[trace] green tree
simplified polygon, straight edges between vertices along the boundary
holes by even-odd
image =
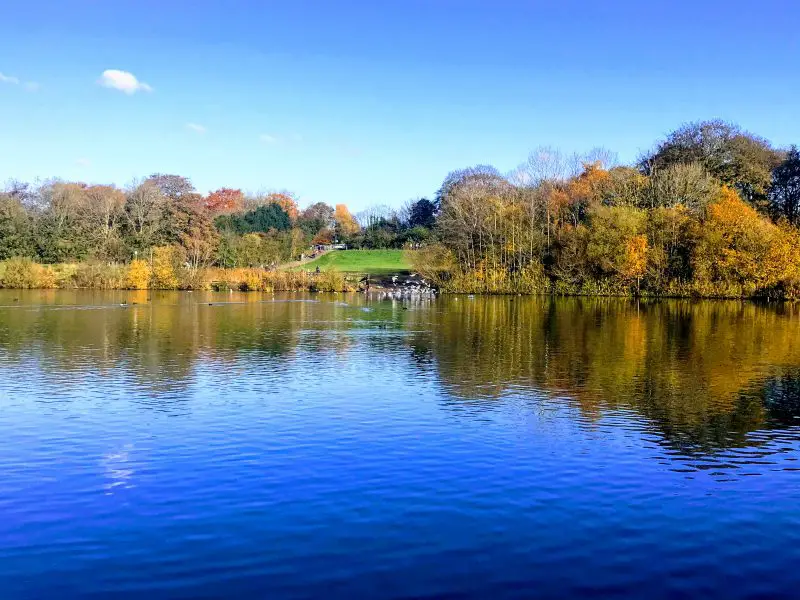
[[[265,233],[271,230],[283,231],[291,229],[291,222],[286,212],[278,204],[261,205],[254,210],[243,214],[222,215],[216,218],[214,222],[218,230],[222,231],[227,230],[241,235],[248,233]]]
[[[646,253],[646,238],[642,235],[646,230],[646,212],[633,207],[617,207],[593,206],[589,212],[589,221],[587,247],[587,256],[590,266],[597,275],[617,277],[624,279],[638,279],[643,275],[646,262],[641,259]]]
[[[436,207],[434,203],[426,198],[420,198],[412,203],[409,209],[408,220],[407,224],[409,228],[420,227],[431,229],[435,225]]]
[[[43,261],[51,263],[61,262],[78,261],[87,257],[92,249],[90,229],[86,217],[87,207],[86,186],[82,184],[57,182],[43,186],[42,193],[44,209],[36,221],[36,239],[39,255]]]
[[[32,257],[35,253],[35,249],[33,237],[33,225],[30,217],[19,199],[10,194],[0,194],[0,261],[17,256],[24,257]]]
[[[773,214],[778,217],[784,217],[794,226],[800,225],[800,153],[796,146],[792,146],[783,162],[775,168],[772,174],[772,182],[769,195]]]

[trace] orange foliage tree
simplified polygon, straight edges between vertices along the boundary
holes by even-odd
[[[244,195],[240,189],[225,188],[221,188],[209,194],[205,200],[204,205],[207,211],[214,216],[224,214],[229,214],[242,209],[244,205]]]
[[[335,208],[334,216],[337,232],[341,235],[346,237],[354,234],[358,232],[360,228],[356,221],[345,204],[337,204]]]
[[[758,288],[773,286],[793,276],[797,268],[793,254],[795,241],[786,230],[775,225],[762,216],[751,206],[745,203],[734,190],[728,187],[723,187],[717,199],[709,205],[707,218],[700,230],[698,243],[695,252],[695,268],[701,280],[726,282]]]
[[[273,203],[277,205],[285,211],[289,217],[291,222],[294,223],[297,219],[299,215],[299,209],[296,200],[288,193],[284,192],[270,193],[266,199],[268,203]]]
[[[569,199],[567,204],[568,210],[568,217],[573,225],[577,225],[585,215],[588,207],[599,202],[602,191],[608,184],[610,180],[609,172],[602,168],[602,164],[598,161],[584,164],[582,173],[569,182],[566,192]]]
[[[333,240],[334,232],[329,228],[324,228],[317,233],[312,240],[312,243],[316,245],[319,244],[324,245],[331,244]]]

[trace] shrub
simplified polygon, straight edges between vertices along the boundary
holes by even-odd
[[[128,267],[125,279],[125,287],[128,289],[133,289],[140,290],[149,288],[151,277],[151,270],[147,261],[141,259],[137,259],[132,261]]]
[[[319,274],[317,276],[312,283],[311,286],[312,291],[329,292],[347,291],[348,287],[344,276],[342,273],[334,271],[327,271]]]
[[[177,289],[179,285],[177,274],[179,259],[175,248],[168,246],[156,247],[153,252],[152,271],[152,285],[154,289],[161,289],[166,290]]]
[[[243,280],[239,288],[244,291],[265,291],[267,285],[262,275],[262,272],[256,269],[249,269],[244,271],[242,278]]]
[[[181,290],[192,290],[201,291],[210,289],[211,285],[211,279],[209,270],[201,268],[181,268],[178,273],[178,285]]]
[[[56,275],[52,267],[40,265],[27,258],[14,258],[5,262],[5,266],[3,274],[2,287],[16,289],[44,289],[57,287],[57,282]]]
[[[79,288],[100,289],[111,290],[124,288],[126,284],[126,272],[124,268],[116,265],[110,265],[98,263],[79,265],[75,271],[68,280],[75,287]]]
[[[301,271],[297,272],[289,271],[271,271],[266,274],[269,288],[274,291],[292,291],[307,290],[311,289],[311,279],[307,273]]]
[[[35,287],[39,289],[50,289],[58,287],[57,275],[52,267],[48,265],[41,265],[34,263],[34,278],[36,283]]]
[[[34,265],[33,261],[27,258],[12,258],[5,262],[5,266],[2,284],[4,288],[21,289],[29,289],[35,287]]]

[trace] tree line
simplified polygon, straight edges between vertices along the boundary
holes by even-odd
[[[403,212],[369,210],[355,217],[344,204],[332,206],[319,201],[300,211],[296,198],[289,191],[249,195],[239,189],[222,188],[206,195],[198,194],[189,178],[168,174],[154,174],[123,189],[112,186],[50,180],[35,185],[11,180],[0,194],[0,261],[23,256],[45,264],[97,261],[108,263],[127,263],[136,258],[151,257],[156,248],[169,247],[181,263],[193,268],[217,266],[226,268],[268,266],[299,258],[314,244],[348,243],[354,247],[400,247],[410,240],[427,239],[427,232],[416,226],[419,210],[412,211],[406,219]],[[362,228],[357,217],[370,224]]]
[[[190,273],[201,268],[268,268],[303,256],[312,246],[342,242],[353,248],[410,248],[413,266],[442,290],[458,292],[800,297],[800,154],[795,146],[785,150],[731,123],[716,120],[686,124],[668,135],[633,165],[619,164],[612,152],[598,148],[584,155],[567,155],[552,147],[537,148],[519,167],[505,175],[492,166],[480,165],[451,172],[433,196],[410,201],[399,210],[379,204],[353,215],[346,205],[318,202],[301,210],[292,192],[249,194],[230,187],[200,195],[187,177],[158,173],[124,188],[51,180],[33,185],[11,180],[0,194],[0,261],[22,256],[43,264],[72,263],[126,264],[144,259],[151,274],[158,258]]]
[[[415,254],[414,265],[445,290],[468,292],[550,292],[572,294],[617,294],[798,297],[800,292],[800,158],[797,148],[781,149],[735,125],[718,120],[687,124],[670,134],[634,165],[619,165],[608,151],[595,150],[584,156],[567,156],[553,148],[539,148],[512,173],[503,174],[489,165],[455,171],[446,177],[435,198],[435,241]]]

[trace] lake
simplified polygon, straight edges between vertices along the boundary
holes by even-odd
[[[732,302],[452,296],[402,302],[354,295],[246,294],[2,290],[0,296],[0,586],[3,598],[320,597],[563,597],[579,595],[640,598],[711,597],[717,598],[798,597],[800,575],[800,306]]]

